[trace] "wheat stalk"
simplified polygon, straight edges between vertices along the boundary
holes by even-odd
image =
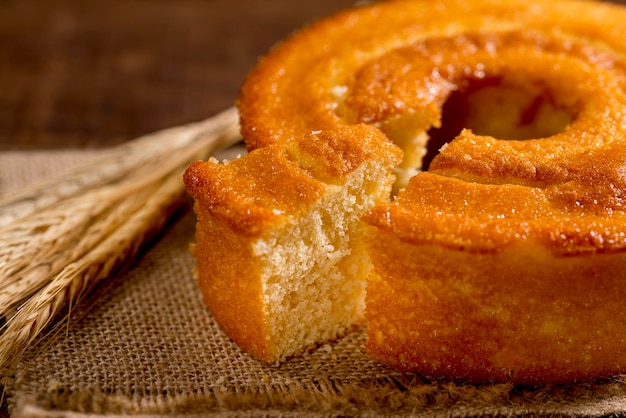
[[[236,110],[230,109],[204,121],[166,130],[134,140],[110,150],[93,162],[50,180],[0,199],[0,317],[8,318],[0,331],[0,370],[15,365],[23,353],[41,333],[51,325],[62,310],[69,306],[74,306],[100,284],[132,260],[143,244],[158,232],[178,208],[184,194],[182,172],[193,160],[206,158],[216,149],[230,145],[239,140]]]

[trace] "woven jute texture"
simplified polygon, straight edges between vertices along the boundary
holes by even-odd
[[[66,417],[130,415],[143,416],[251,416],[286,417],[329,416],[400,416],[404,415],[465,417],[472,416],[604,416],[626,414],[626,385],[619,376],[603,382],[545,387],[526,387],[503,384],[475,385],[430,381],[384,368],[368,359],[364,351],[364,330],[355,330],[339,340],[279,366],[262,364],[243,353],[221,331],[204,306],[192,273],[194,262],[188,251],[188,243],[193,240],[195,219],[188,205],[183,214],[176,218],[124,273],[110,279],[89,303],[74,308],[68,325],[60,327],[32,348],[7,382],[5,395],[13,416]],[[50,153],[0,153],[0,193],[94,156],[94,152],[69,151]]]

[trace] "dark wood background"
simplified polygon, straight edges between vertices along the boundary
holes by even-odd
[[[352,4],[355,0],[90,0],[0,0],[0,149],[26,149],[93,148],[113,145],[156,130],[205,118],[233,104],[243,78],[259,57],[277,41],[299,26]]]
[[[275,43],[299,26],[352,4],[353,0],[108,0],[0,0],[0,149],[25,149],[92,148],[113,145],[156,130],[205,118],[233,105],[243,78],[259,57]]]

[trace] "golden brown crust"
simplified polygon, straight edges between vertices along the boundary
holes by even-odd
[[[274,356],[270,342],[265,337],[267,333],[265,317],[261,295],[261,282],[252,278],[258,277],[260,266],[254,262],[246,263],[241,260],[254,260],[248,241],[245,236],[233,234],[227,225],[214,218],[208,209],[197,203],[195,207],[198,218],[196,234],[196,244],[191,247],[196,263],[196,276],[205,302],[214,317],[225,331],[242,349],[263,360],[274,361]]]
[[[215,160],[194,162],[184,173],[184,181],[191,196],[214,216],[225,222],[235,231],[247,236],[258,236],[264,231],[284,221],[285,217],[297,215],[318,200],[329,184],[340,183],[343,179],[366,161],[376,159],[381,155],[390,155],[395,161],[402,157],[401,151],[383,136],[378,130],[367,125],[360,124],[347,127],[337,127],[332,130],[314,132],[285,144],[274,144],[255,150],[246,156],[223,164]]]
[[[623,146],[618,143],[580,155],[571,170],[560,169],[550,174],[557,176],[561,170],[564,181],[540,187],[498,181],[497,175],[461,179],[451,175],[442,176],[437,169],[414,177],[408,187],[393,203],[378,206],[366,217],[366,221],[382,230],[391,231],[403,241],[417,244],[430,243],[472,252],[494,252],[522,243],[530,242],[548,249],[556,256],[572,256],[591,253],[622,252],[625,247],[623,203],[626,191],[626,178],[622,175],[624,153]]]
[[[368,352],[374,358],[388,365],[404,370],[418,371],[432,378],[482,382],[512,382],[528,384],[562,383],[606,378],[624,372],[626,351],[622,329],[626,326],[622,302],[626,292],[619,283],[624,279],[625,253],[568,257],[554,257],[539,245],[505,249],[496,253],[471,253],[434,245],[415,245],[403,243],[393,234],[388,232],[376,235],[372,253],[378,274],[368,284],[367,316],[368,320]]]
[[[614,6],[586,1],[555,1],[547,4],[533,4],[520,0],[475,0],[470,2],[449,0],[400,1],[396,0],[348,10],[315,23],[297,32],[277,46],[252,70],[243,86],[238,100],[244,137],[252,149],[276,142],[285,142],[311,130],[327,129],[346,122],[335,110],[336,99],[332,93],[334,87],[347,85],[363,67],[381,64],[390,52],[413,46],[419,41],[478,32],[492,32],[497,37],[506,32],[524,31],[528,28],[547,35],[564,32],[568,41],[578,37],[594,39],[616,49],[621,49],[625,34],[619,10]],[[396,101],[385,94],[372,96],[373,106],[393,107]],[[600,55],[603,49],[587,51],[588,44],[578,53]],[[395,93],[406,96],[399,87]]]
[[[264,148],[243,158],[234,160],[224,165],[216,161],[196,162],[185,171],[184,180],[190,194],[203,207],[211,211],[212,215],[228,223],[232,229],[249,236],[259,235],[263,230],[280,221],[283,212],[297,212],[315,200],[322,193],[324,186],[308,173],[302,170],[296,162],[290,160],[285,148],[273,146]]]

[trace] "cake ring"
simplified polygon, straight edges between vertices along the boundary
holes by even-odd
[[[319,21],[293,34],[267,54],[246,78],[238,100],[242,133],[250,154],[229,162],[195,162],[185,173],[186,186],[194,198],[198,222],[194,252],[199,283],[209,309],[228,335],[250,354],[269,362],[281,361],[367,322],[367,353],[382,364],[436,378],[478,382],[501,381],[533,384],[582,381],[626,372],[626,288],[626,217],[622,203],[626,192],[626,46],[626,8],[591,1],[565,0],[536,4],[518,0],[500,1],[411,0],[376,3],[351,9]]]

